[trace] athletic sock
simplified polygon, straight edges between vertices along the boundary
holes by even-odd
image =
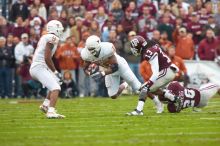
[[[153,99],[153,100],[156,106],[157,105],[160,103],[159,97],[158,99],[158,96],[155,95]]]
[[[50,100],[46,98],[45,99],[43,103],[44,106],[49,106],[50,102]]]
[[[55,108],[53,107],[49,107],[48,110],[48,112],[52,112],[51,113],[55,112]]]
[[[170,99],[168,100],[174,101],[175,99],[175,95],[172,94],[168,91],[170,90],[166,90],[164,94],[165,98]]]
[[[127,82],[122,82],[124,83],[120,84],[124,86],[124,89],[127,88],[128,84]]]
[[[145,102],[141,100],[140,101],[139,99],[138,104],[136,109],[139,111],[143,111],[144,106]]]

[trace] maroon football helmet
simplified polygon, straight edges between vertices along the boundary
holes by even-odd
[[[141,36],[137,35],[139,36],[135,36],[130,42],[131,52],[134,54],[132,55],[139,56],[140,55],[143,49],[143,46],[144,48],[147,44],[147,41]]]

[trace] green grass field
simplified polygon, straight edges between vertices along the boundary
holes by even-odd
[[[164,114],[156,114],[153,104],[151,100],[147,100],[144,112],[145,115],[141,117],[133,117],[125,116],[125,113],[134,109],[136,105],[137,96],[124,96],[116,100],[105,98],[87,98],[65,99],[59,100],[57,107],[58,111],[67,117],[64,119],[46,119],[44,114],[40,112],[38,108],[40,104],[40,100],[18,100],[12,99],[8,100],[0,99],[0,146],[74,146],[72,145],[81,146],[97,146],[101,145],[106,146],[110,145],[119,146],[127,146],[131,145],[138,146],[144,145],[145,146],[174,146],[178,145],[185,146],[220,146],[220,98],[215,98],[210,101],[209,106],[205,108],[199,113],[192,112],[190,108],[178,114],[168,114],[166,109]]]

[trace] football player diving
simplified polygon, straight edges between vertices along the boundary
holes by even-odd
[[[198,89],[189,88],[185,88],[177,82],[176,81],[172,81],[174,82],[169,83],[167,87],[167,88],[171,93],[180,97],[181,104],[180,105],[177,109],[176,105],[172,102],[169,102],[171,101],[165,99],[165,101],[168,101],[167,108],[169,112],[174,113],[178,113],[182,110],[186,108],[192,107],[193,108],[202,108],[208,105],[208,101],[218,92],[219,95],[220,93],[220,87],[214,84],[210,83],[205,84],[203,85]],[[162,102],[164,100],[162,96],[161,98]]]

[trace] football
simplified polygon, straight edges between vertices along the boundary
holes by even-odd
[[[99,71],[99,66],[97,64],[93,63],[91,63],[88,67],[87,69],[88,75],[91,75]]]

